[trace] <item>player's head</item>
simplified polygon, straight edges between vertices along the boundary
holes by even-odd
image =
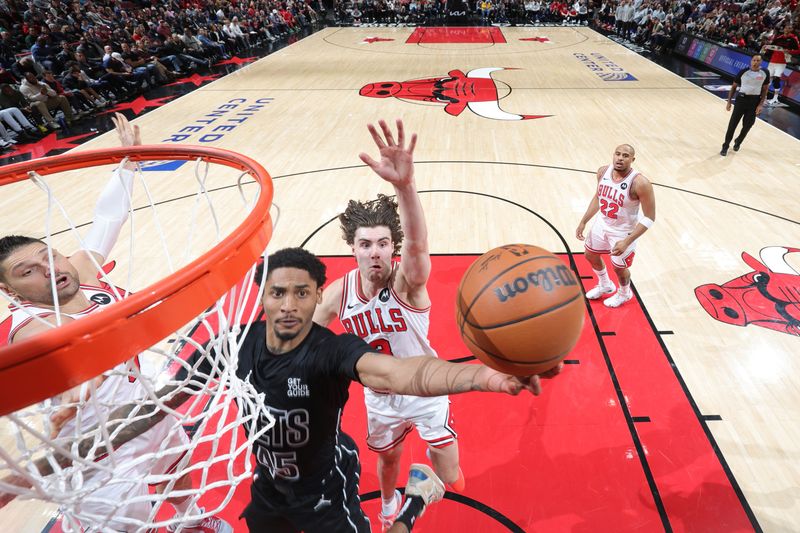
[[[53,248],[53,269],[50,267],[47,244],[41,240],[24,236],[13,235],[0,238],[0,289],[16,300],[25,301],[48,306],[54,305],[52,290],[51,279],[55,279],[57,296],[61,305],[70,300],[80,290],[80,282],[78,272],[68,259]]]
[[[267,262],[267,272],[262,303],[267,319],[268,334],[273,334],[282,341],[290,341],[296,338],[303,339],[311,328],[313,315],[317,304],[321,302],[322,288],[326,280],[326,267],[315,255],[302,248],[287,248],[278,251],[269,256]],[[263,264],[256,269],[255,280],[260,281],[263,271]]]
[[[620,172],[627,172],[635,159],[635,150],[630,144],[621,144],[614,149],[613,160],[614,169]]]
[[[379,194],[377,200],[366,202],[350,201],[344,213],[339,216],[343,238],[352,249],[362,275],[371,281],[377,283],[387,280],[391,272],[391,258],[399,253],[404,235],[401,226],[397,203],[393,198]]]
[[[751,70],[757,71],[761,68],[762,60],[762,56],[759,54],[755,54],[757,55],[752,56],[750,66],[751,64]]]

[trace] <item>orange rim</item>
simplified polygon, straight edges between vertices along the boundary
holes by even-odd
[[[260,184],[261,192],[250,214],[225,240],[180,270],[100,312],[0,349],[0,381],[3,391],[0,401],[0,417],[74,387],[129,359],[176,331],[237,283],[260,257],[272,235],[272,222],[269,212],[273,195],[271,176],[259,163],[248,157],[223,149],[181,145],[124,147],[76,152],[14,164],[0,169],[0,186],[27,179],[31,170],[43,175],[94,166],[118,163],[126,157],[132,161],[167,160],[200,160],[246,171]]]

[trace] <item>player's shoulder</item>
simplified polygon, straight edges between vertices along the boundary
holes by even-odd
[[[598,180],[606,173],[610,165],[607,164],[602,166],[598,168],[597,172],[597,176]]]

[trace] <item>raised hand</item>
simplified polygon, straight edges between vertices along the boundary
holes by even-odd
[[[374,125],[368,125],[368,129],[379,149],[380,161],[375,160],[365,153],[360,153],[359,158],[384,180],[395,186],[403,186],[413,182],[413,153],[417,139],[417,134],[412,134],[407,148],[405,144],[405,133],[402,121],[397,118],[397,142],[395,140],[392,132],[384,120],[378,122],[383,134],[378,132]]]
[[[112,118],[114,124],[122,146],[137,146],[142,144],[141,139],[140,130],[138,125],[132,126],[126,117],[120,113],[116,113]]]

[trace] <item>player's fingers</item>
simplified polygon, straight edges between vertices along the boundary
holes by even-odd
[[[389,146],[395,146],[396,144],[394,140],[393,135],[390,129],[387,124],[384,120],[379,120],[379,124],[382,130],[386,140],[386,144]]]
[[[402,149],[404,145],[405,139],[405,135],[403,123],[401,119],[396,119],[396,123],[398,139],[397,140],[398,146]]]
[[[407,150],[410,155],[414,155],[413,154],[417,141],[417,134],[413,133],[411,137],[411,139],[408,150]]]
[[[141,139],[141,135],[140,128],[137,124],[133,126],[134,132],[134,145],[140,145],[142,144]]]
[[[541,384],[539,376],[536,375],[531,377],[528,389],[535,395],[541,395]]]
[[[386,145],[377,130],[372,124],[368,124],[367,128],[379,149],[382,149],[386,147]]]
[[[372,158],[368,154],[364,153],[360,153],[359,156],[360,159],[371,168],[374,170],[379,166],[379,163]]]

